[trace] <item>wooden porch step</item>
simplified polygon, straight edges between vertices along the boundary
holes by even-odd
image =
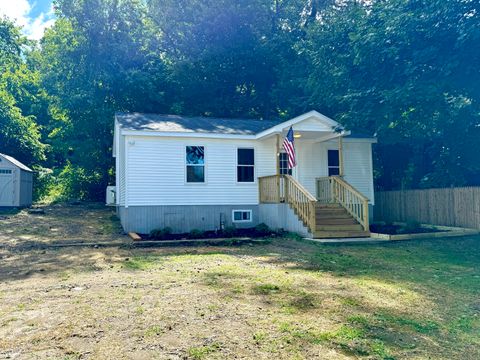
[[[329,215],[317,215],[316,217],[317,223],[320,222],[328,222],[331,220],[335,222],[336,221],[346,220],[353,219],[353,217],[348,214],[339,214],[335,215],[331,214]]]
[[[353,218],[349,213],[345,211],[345,212],[324,213],[316,213],[315,215],[316,219],[342,219]]]
[[[330,209],[343,208],[340,204],[336,203],[316,203],[316,208],[319,209]]]
[[[343,225],[358,224],[358,223],[353,217],[349,216],[344,216],[346,217],[327,217],[329,218],[323,217],[316,217],[316,225]]]
[[[316,227],[316,231],[363,231],[363,229],[362,225],[358,224],[351,224],[341,225],[337,224],[323,225],[317,225]]]
[[[315,210],[316,213],[330,213],[343,212],[347,212],[347,210],[346,209],[342,207],[328,208],[317,207]]]
[[[325,215],[334,214],[332,215],[339,214],[346,214],[350,216],[346,209],[341,208],[339,209],[328,209],[330,210],[324,209],[316,209],[315,213],[319,215]]]
[[[370,232],[366,231],[315,231],[313,238],[351,238],[370,237]]]

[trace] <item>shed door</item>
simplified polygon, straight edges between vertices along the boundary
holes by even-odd
[[[13,182],[14,176],[12,169],[4,169],[0,168],[0,206],[14,206],[14,180]]]

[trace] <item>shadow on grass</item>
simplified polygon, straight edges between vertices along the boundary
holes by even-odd
[[[344,244],[326,245],[307,242],[303,240],[287,243],[283,246],[285,250],[279,252],[277,256],[272,256],[269,261],[278,264],[285,263],[291,268],[317,272],[325,272],[341,277],[367,278],[389,282],[401,282],[421,286],[426,285],[434,287],[447,287],[452,290],[472,293],[480,290],[480,236],[469,236],[469,237],[395,242],[383,244]],[[290,255],[288,249],[296,249]]]
[[[74,247],[65,249],[17,251],[12,253],[0,252],[0,281],[20,280],[35,273],[58,274],[71,270],[82,272],[102,270],[97,261],[101,256],[104,263],[122,267],[124,271],[147,271],[160,266],[168,268],[168,264],[176,262],[192,280],[199,279],[201,285],[226,294],[231,298],[256,304],[274,314],[279,314],[292,320],[277,325],[284,344],[323,344],[354,356],[390,359],[395,354],[429,348],[428,355],[434,354],[432,343],[447,344],[446,349],[461,338],[468,343],[479,328],[478,322],[469,318],[476,309],[470,301],[480,289],[479,281],[480,272],[479,261],[480,237],[452,238],[369,245],[320,245],[299,240],[279,239],[268,244],[233,247],[187,247],[152,249],[101,248],[79,251]],[[427,317],[419,311],[418,316],[407,315],[400,309],[390,309],[364,301],[362,286],[357,286],[354,290],[335,285],[325,288],[310,289],[307,283],[296,283],[293,279],[304,274],[309,276],[330,276],[336,280],[347,279],[357,281],[373,280],[409,288],[413,292],[435,300],[438,309],[432,309],[437,312],[445,310],[445,320],[440,323]],[[329,331],[316,330],[298,319],[313,319],[318,316],[335,317],[339,327]],[[327,301],[335,303],[336,314],[322,313],[328,309]],[[210,264],[197,274],[197,267],[217,258],[218,264]],[[442,299],[447,292],[454,293],[456,299]],[[452,305],[461,307],[463,313],[448,307]],[[260,335],[257,341],[265,341]]]
[[[2,207],[0,207],[0,217],[4,217],[13,216],[17,214],[21,211],[22,211],[22,208]]]

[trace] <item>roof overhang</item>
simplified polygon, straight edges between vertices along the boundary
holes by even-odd
[[[225,134],[215,133],[189,132],[163,132],[157,131],[135,130],[121,130],[121,135],[130,136],[135,136],[168,137],[177,137],[200,138],[206,138],[229,139],[248,139],[252,140],[257,139],[256,135]]]

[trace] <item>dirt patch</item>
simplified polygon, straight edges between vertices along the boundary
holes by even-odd
[[[26,209],[20,211],[13,215],[3,215],[0,211],[0,247],[8,247],[12,250],[24,250],[43,247],[47,245],[61,244],[109,242],[128,242],[128,238],[124,234],[113,208],[97,203],[88,203],[79,205],[57,204],[50,206],[38,206],[44,212],[31,213]]]

